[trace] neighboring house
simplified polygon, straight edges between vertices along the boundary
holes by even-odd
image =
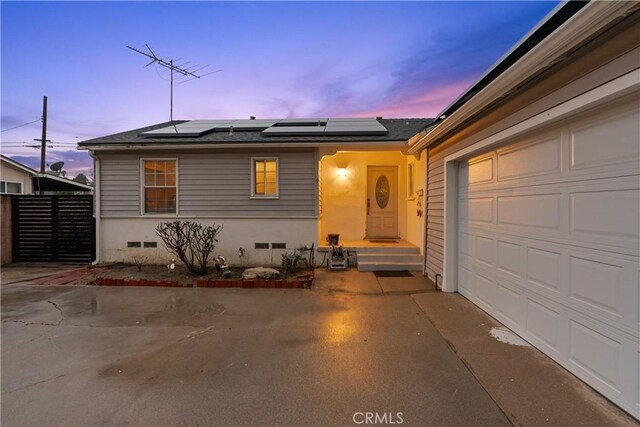
[[[0,194],[33,194],[33,187],[32,178],[38,174],[36,171],[3,155],[0,155]]]
[[[409,153],[427,152],[428,164],[426,271],[430,277],[443,276],[443,290],[462,294],[634,416],[640,419],[640,322],[640,15],[638,2],[571,2],[561,5],[444,112],[432,128],[410,148]]]
[[[71,192],[76,193],[92,193],[93,187],[51,174],[47,173],[40,173],[4,155],[0,155],[0,194],[24,194],[22,195],[37,194],[52,195]]]
[[[362,119],[299,119],[263,120],[175,121],[82,142],[79,148],[88,149],[95,160],[98,255],[100,262],[127,261],[143,247],[151,261],[166,263],[168,256],[165,250],[150,250],[161,245],[154,231],[159,222],[177,219],[194,220],[208,224],[215,222],[224,226],[216,251],[233,263],[238,263],[237,253],[240,246],[248,250],[246,262],[254,264],[280,263],[280,249],[325,244],[326,234],[339,234],[341,242],[368,239],[401,239],[416,252],[417,262],[410,267],[422,270],[423,222],[416,212],[417,184],[424,181],[424,159],[405,155],[409,140],[418,136],[431,119]]]

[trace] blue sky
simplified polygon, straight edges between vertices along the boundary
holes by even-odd
[[[147,42],[159,56],[189,63],[185,67],[210,64],[201,74],[220,69],[217,73],[174,86],[174,119],[305,117],[375,116],[394,117],[433,117],[466,88],[555,6],[555,2],[88,2],[1,2],[1,107],[0,126],[3,130],[35,120],[41,115],[42,95],[48,95],[49,113],[48,136],[54,148],[48,151],[48,162],[64,160],[70,174],[89,171],[88,155],[73,150],[74,142],[169,120],[169,83],[166,71],[156,66],[145,67],[145,58],[125,48],[126,44],[142,49]],[[19,147],[40,137],[40,123],[2,132],[2,153],[32,166],[39,165],[39,150]]]

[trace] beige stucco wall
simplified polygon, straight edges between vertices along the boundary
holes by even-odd
[[[32,175],[9,164],[2,161],[0,164],[0,179],[4,181],[18,182],[22,183],[23,189],[23,194],[33,194],[33,189],[31,176]]]
[[[239,265],[238,248],[242,247],[247,250],[244,259],[244,265],[280,265],[282,253],[304,245],[310,245],[315,242],[317,234],[317,220],[313,218],[304,219],[282,218],[246,218],[206,219],[201,218],[193,220],[205,225],[220,224],[224,227],[218,238],[218,242],[213,256],[223,255],[229,264]],[[133,256],[146,256],[148,263],[165,264],[173,257],[162,245],[161,240],[154,231],[157,224],[171,219],[158,219],[146,217],[138,218],[102,218],[100,224],[101,235],[99,262],[118,262],[133,263]],[[254,249],[256,243],[286,243],[287,250],[275,249]],[[157,242],[157,248],[127,248],[127,241],[150,242]]]
[[[372,152],[338,152],[331,156],[322,156],[320,169],[321,195],[321,203],[322,209],[320,221],[319,243],[324,245],[326,234],[331,233],[340,233],[340,240],[360,240],[364,238],[366,233],[367,166],[398,166],[398,226],[400,237],[408,241],[407,228],[408,217],[407,212],[406,187],[407,157],[400,152],[394,151]],[[338,176],[338,168],[346,168],[346,176]],[[411,233],[415,233],[415,227],[411,226]],[[420,240],[413,236],[411,242]]]

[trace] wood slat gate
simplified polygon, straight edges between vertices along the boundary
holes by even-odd
[[[87,263],[95,260],[95,221],[93,217],[93,196],[89,195],[67,196],[14,196],[13,203],[13,262],[54,262]]]

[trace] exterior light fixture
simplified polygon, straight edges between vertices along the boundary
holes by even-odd
[[[342,177],[346,177],[347,175],[347,169],[343,167],[341,168],[337,168],[337,176]]]

